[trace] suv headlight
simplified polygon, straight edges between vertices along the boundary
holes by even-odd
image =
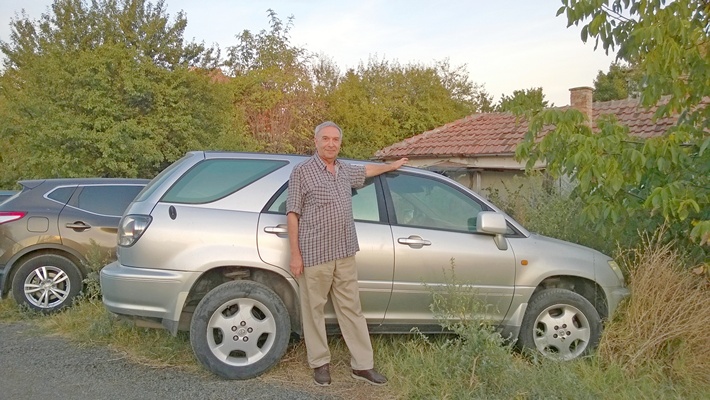
[[[141,237],[152,221],[152,217],[147,215],[126,215],[120,222],[118,234],[118,245],[124,247],[130,247]]]
[[[617,263],[613,260],[608,260],[608,264],[609,266],[614,272],[617,276],[623,286],[625,286],[625,281],[623,273],[621,269]]]

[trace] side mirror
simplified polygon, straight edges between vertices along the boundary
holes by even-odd
[[[508,229],[506,220],[503,214],[491,211],[483,211],[478,213],[476,224],[477,232],[494,235],[494,240],[497,246],[501,250],[508,250],[507,242],[504,236]]]

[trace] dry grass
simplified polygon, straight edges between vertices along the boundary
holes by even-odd
[[[646,237],[639,248],[625,253],[622,260],[629,270],[631,297],[620,310],[618,317],[608,325],[599,347],[599,356],[604,360],[621,365],[632,375],[643,373],[647,368],[662,368],[665,375],[676,381],[687,381],[710,387],[710,341],[707,336],[710,325],[710,287],[705,277],[694,274],[689,269],[683,269],[681,255],[669,244],[662,244],[659,238],[663,236],[661,231],[653,237]]]
[[[211,374],[200,365],[194,357],[186,334],[173,337],[165,330],[138,328],[116,320],[98,301],[83,301],[65,312],[48,316],[38,316],[35,322],[45,330],[69,339],[79,345],[106,345],[132,362],[154,368],[171,368],[193,373],[207,375]],[[332,354],[332,362],[331,371],[333,382],[330,387],[317,387],[313,382],[312,370],[307,366],[305,346],[301,340],[292,342],[286,354],[275,367],[257,379],[266,382],[278,383],[284,386],[317,394],[352,399],[396,399],[389,386],[375,387],[350,378],[350,357],[346,346],[340,336],[329,338]],[[10,308],[18,309],[14,303],[7,306],[9,312]]]
[[[307,366],[305,344],[302,340],[291,344],[287,352],[277,365],[259,379],[268,382],[274,382],[301,390],[324,395],[339,397],[345,399],[364,400],[380,399],[384,400],[401,398],[393,390],[392,385],[378,387],[370,385],[361,381],[354,380],[350,375],[350,356],[347,348],[340,336],[329,337],[329,343],[331,351],[331,365],[330,370],[333,383],[327,387],[316,387],[313,381],[313,371]],[[391,379],[393,378],[388,372],[379,368],[383,373]],[[377,358],[378,352],[375,348],[375,355]],[[378,343],[374,340],[373,347]],[[384,364],[380,363],[380,367]]]

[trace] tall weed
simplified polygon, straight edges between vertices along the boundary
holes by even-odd
[[[579,379],[575,372],[583,360],[563,364],[543,359],[534,364],[514,351],[511,343],[507,342],[494,328],[491,321],[487,321],[481,317],[489,311],[472,285],[457,281],[453,259],[450,270],[443,270],[445,285],[441,287],[430,287],[433,300],[431,309],[444,330],[450,334],[427,336],[415,330],[410,338],[395,336],[376,339],[378,363],[382,359],[385,372],[397,371],[390,383],[400,399],[504,399],[569,398],[572,392],[575,398],[600,398],[602,394],[597,388]]]
[[[450,333],[430,337],[415,330],[412,337],[405,341],[397,337],[388,337],[379,340],[378,359],[385,359],[386,371],[404,371],[404,382],[397,379],[402,375],[397,373],[394,384],[401,398],[431,399],[464,398],[478,398],[483,393],[506,393],[513,396],[516,389],[506,384],[514,364],[511,349],[488,321],[481,319],[479,315],[485,315],[486,306],[476,299],[477,294],[473,286],[456,281],[454,260],[449,268],[443,270],[445,285],[438,287],[428,287],[433,299],[431,310],[445,332]]]
[[[688,381],[695,385],[702,385],[710,394],[710,342],[707,331],[710,324],[710,286],[704,276],[695,274],[683,266],[682,254],[669,243],[664,243],[662,230],[651,236],[645,236],[640,246],[624,253],[620,260],[629,272],[630,298],[620,309],[615,319],[609,323],[600,343],[599,356],[606,362],[620,365],[633,376],[646,373],[650,370],[660,370],[675,381]]]

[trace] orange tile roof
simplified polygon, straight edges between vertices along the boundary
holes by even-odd
[[[657,109],[656,106],[646,109],[640,106],[637,99],[631,99],[629,100],[617,100],[593,103],[593,120],[597,120],[602,115],[615,115],[620,124],[629,127],[629,134],[636,137],[649,138],[663,135],[667,130],[677,122],[678,116],[662,118],[654,121],[653,116]]]
[[[511,112],[491,113],[475,114],[401,141],[376,152],[374,159],[387,159],[403,157],[418,158],[443,157],[463,157],[501,155],[512,155],[527,131],[527,121],[515,117]],[[597,120],[601,115],[610,114],[616,115],[621,124],[628,126],[631,135],[646,138],[661,135],[678,120],[674,116],[654,121],[652,117],[657,107],[646,110],[640,107],[637,99],[628,99],[593,103],[593,119]],[[560,108],[566,109],[570,106]]]

